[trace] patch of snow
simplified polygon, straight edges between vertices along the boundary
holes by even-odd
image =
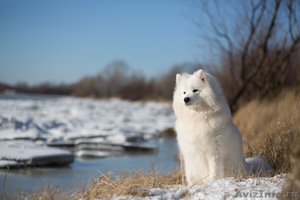
[[[118,200],[126,199],[147,200],[176,200],[187,199],[196,200],[200,199],[211,200],[236,199],[240,199],[243,200],[247,199],[251,200],[260,199],[276,199],[281,196],[286,197],[293,194],[282,194],[281,189],[285,182],[286,178],[279,175],[269,178],[250,178],[239,181],[232,177],[218,180],[208,183],[202,185],[190,186],[175,185],[167,186],[166,185],[167,189],[156,188],[147,190],[149,196],[145,197],[121,196],[112,198]]]

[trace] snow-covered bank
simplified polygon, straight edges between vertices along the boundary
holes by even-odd
[[[276,199],[279,197],[286,197],[288,195],[296,199],[297,194],[293,193],[285,194],[281,193],[282,189],[281,189],[284,184],[286,179],[285,176],[278,175],[270,178],[251,178],[245,179],[238,181],[234,178],[227,178],[204,184],[190,187],[186,186],[169,186],[165,189],[157,188],[148,190],[148,197],[139,197],[125,196],[115,197],[113,198],[119,200],[128,199],[163,200],[170,200],[189,199],[196,200],[200,199],[211,200],[236,199]]]
[[[157,147],[141,144],[147,140],[159,137],[162,130],[174,126],[175,117],[169,103],[142,102],[130,102],[117,99],[103,100],[97,100],[89,98],[57,97],[52,97],[24,95],[13,94],[13,95],[0,96],[0,140],[4,149],[0,157],[5,160],[18,160],[18,155],[13,156],[13,152],[20,152],[19,150],[11,151],[6,146],[14,147],[11,145],[5,145],[6,141],[26,140],[33,141],[35,145],[44,146],[49,146],[58,148],[62,147],[72,149],[75,155],[84,156],[100,157],[114,155],[121,151],[155,151]],[[28,154],[24,150],[21,155]],[[10,151],[9,156],[4,155]]]

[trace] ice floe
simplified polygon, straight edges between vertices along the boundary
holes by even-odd
[[[16,161],[10,160],[0,160],[0,169],[7,168],[7,167],[12,168],[18,168],[20,167],[20,163]]]
[[[37,145],[31,141],[0,141],[0,160],[15,161],[23,165],[33,166],[56,165],[62,165],[71,163],[75,160],[73,154],[69,151],[64,150],[50,147]]]
[[[67,149],[69,154],[81,157],[103,157],[115,155],[117,151],[122,152],[131,151],[138,152],[157,151],[156,147],[143,143],[146,141],[160,137],[163,130],[174,126],[175,118],[170,103],[143,102],[131,102],[118,99],[100,100],[88,98],[61,97],[12,94],[14,95],[0,95],[0,141],[2,145],[1,155],[0,159],[7,160],[12,160],[31,165],[47,165],[55,160],[63,160],[63,155],[59,159],[53,156],[58,154],[58,148]],[[39,151],[39,155],[33,155],[33,148],[38,148],[34,151]],[[72,159],[68,157],[65,163],[69,163]],[[41,159],[43,153],[48,159]],[[50,150],[54,150],[51,158],[50,154]],[[25,148],[20,147],[26,143]],[[21,145],[20,141],[24,141]],[[48,164],[46,160],[50,160]],[[37,157],[40,158],[38,162]]]

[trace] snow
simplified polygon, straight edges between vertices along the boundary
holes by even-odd
[[[170,103],[140,102],[131,102],[118,99],[100,100],[89,98],[59,97],[12,94],[4,97],[0,95],[0,146],[0,159],[7,160],[12,160],[30,165],[35,164],[44,165],[51,164],[43,161],[47,157],[52,161],[56,158],[61,161],[64,157],[67,164],[72,160],[69,155],[71,155],[71,151],[61,150],[57,148],[66,148],[76,152],[73,154],[79,157],[97,157],[99,158],[118,155],[122,151],[153,151],[158,150],[156,146],[147,145],[141,143],[149,140],[160,137],[163,130],[174,126],[175,118]],[[56,147],[54,148],[48,148],[45,146]],[[40,161],[35,160],[39,158]]]
[[[19,163],[15,161],[5,160],[0,160],[0,169],[3,169],[7,167],[8,166],[11,168],[19,168],[20,164]]]
[[[146,140],[160,136],[160,132],[166,128],[174,126],[175,117],[169,103],[162,103],[148,102],[144,103],[138,102],[130,102],[117,99],[103,100],[96,100],[88,98],[80,98],[67,97],[63,98],[0,99],[0,140],[27,139],[42,139],[47,141],[62,140],[72,140],[82,138],[105,136],[110,136],[121,142],[129,138],[135,137]]]
[[[74,158],[73,154],[70,152],[65,150],[54,148],[44,146],[40,146],[31,141],[0,141],[0,160],[15,161],[22,164],[31,165],[35,165],[40,166],[38,165],[61,164],[67,164],[73,162]],[[10,165],[12,163],[7,163]]]
[[[180,185],[174,186],[167,186],[167,189],[156,188],[147,190],[149,196],[145,197],[122,196],[116,197],[112,198],[118,200],[125,199],[130,199],[153,200],[168,200],[187,199],[196,200],[201,199],[212,200],[235,199],[276,199],[281,196],[287,196],[287,194],[282,194],[281,189],[284,184],[286,179],[285,175],[279,175],[269,178],[253,178],[243,179],[239,181],[232,177],[218,180],[201,185],[191,186],[184,186]]]
[[[75,144],[76,144],[78,149],[91,149],[98,150],[96,149],[103,150],[122,151],[132,151],[130,150],[137,151],[156,151],[157,149],[158,148],[154,145],[136,143],[123,141],[117,140],[108,139],[100,138],[88,138],[86,139],[79,139],[75,140]]]
[[[92,151],[84,150],[80,150],[76,152],[76,154],[78,157],[87,158],[100,158],[116,155],[116,153],[105,152],[101,151]]]

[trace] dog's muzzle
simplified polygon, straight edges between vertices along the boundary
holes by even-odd
[[[185,97],[184,100],[184,101],[186,104],[190,102],[190,98],[189,97]]]

